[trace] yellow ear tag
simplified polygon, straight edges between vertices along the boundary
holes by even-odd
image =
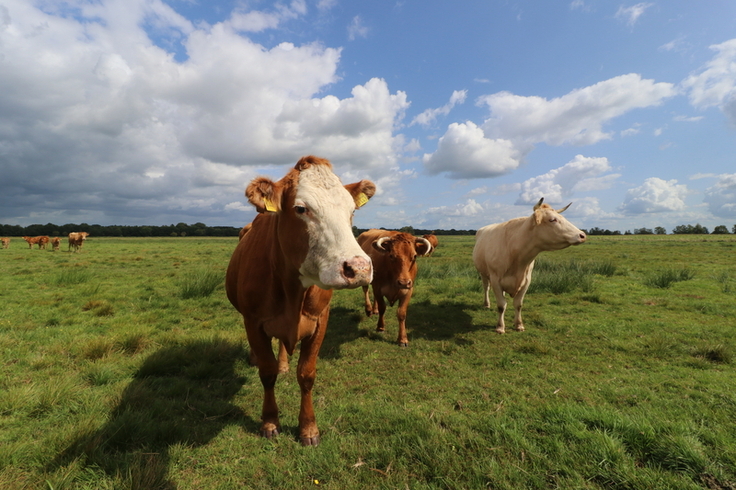
[[[273,202],[269,199],[264,197],[263,200],[265,205],[266,211],[273,212],[277,212],[277,210]]]
[[[366,204],[369,200],[369,199],[366,195],[366,194],[361,192],[357,197],[356,202],[356,206],[359,208]]]

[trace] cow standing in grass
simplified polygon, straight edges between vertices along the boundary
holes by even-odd
[[[406,331],[406,318],[417,272],[416,257],[431,254],[432,246],[427,239],[413,236],[407,233],[375,229],[371,229],[361,234],[358,238],[358,242],[362,248],[371,258],[374,268],[372,286],[375,303],[371,303],[368,286],[363,287],[365,303],[365,311],[367,315],[378,314],[377,331],[381,332],[385,331],[385,323],[384,316],[386,309],[386,299],[392,307],[398,300],[397,315],[399,326],[397,342],[400,346],[408,346],[408,339]]]
[[[33,237],[23,236],[23,238],[28,244],[30,250],[34,244],[38,245],[39,249],[46,249],[46,245],[48,244],[49,240],[49,236],[39,236]]]
[[[277,338],[289,354],[293,354],[297,343],[301,343],[297,377],[301,392],[301,406],[299,416],[299,437],[302,445],[318,445],[319,437],[312,401],[312,388],[315,382],[317,357],[325,334],[333,289],[353,288],[369,284],[372,277],[372,266],[369,258],[358,245],[352,233],[353,212],[375,194],[375,184],[366,180],[343,186],[327,160],[310,156],[302,158],[286,176],[277,182],[263,177],[253,180],[246,189],[246,196],[259,212],[248,231],[240,239],[227,269],[226,288],[228,299],[242,315],[253,360],[257,363],[264,392],[261,433],[267,439],[276,436],[281,430],[274,389],[279,370],[279,363],[273,353],[271,338]]]
[[[484,293],[484,307],[490,308],[489,292],[492,287],[496,299],[498,318],[496,332],[505,333],[504,315],[507,304],[504,293],[514,298],[515,320],[515,327],[518,332],[524,330],[521,312],[525,293],[530,285],[535,259],[540,252],[559,250],[586,242],[586,235],[561,215],[571,204],[559,210],[555,210],[543,202],[543,198],[533,207],[533,215],[483,227],[477,231],[473,255],[474,264],[481,276]]]
[[[2,237],[4,238],[0,238],[0,243],[2,244],[2,248],[4,249],[8,249],[9,248],[10,238],[6,237]]]
[[[84,242],[89,234],[88,232],[73,232],[68,234],[68,251],[74,249],[74,253],[80,250],[84,243]]]
[[[62,238],[56,237],[55,237],[51,239],[52,247],[54,251],[58,251],[60,249],[61,239]]]

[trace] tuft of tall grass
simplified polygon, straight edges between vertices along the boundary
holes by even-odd
[[[676,269],[670,268],[665,270],[657,271],[645,277],[644,284],[650,287],[654,287],[662,289],[666,289],[672,286],[672,284],[693,279],[695,272],[688,268]]]
[[[730,364],[732,360],[732,354],[729,348],[723,344],[718,344],[718,345],[707,347],[703,347],[693,350],[693,356],[697,358],[704,359],[715,363]]]
[[[180,291],[180,296],[184,299],[188,299],[206,297],[212,294],[217,287],[225,280],[221,271],[209,269],[198,269],[185,274],[179,285]]]
[[[67,285],[74,285],[87,282],[91,278],[91,273],[86,269],[77,267],[62,269],[56,276],[54,282],[58,285],[64,286]]]
[[[575,290],[579,290],[588,293],[594,289],[593,276],[600,268],[599,266],[574,260],[566,262],[556,262],[538,261],[535,266],[531,283],[527,293],[538,293],[564,294]],[[606,269],[615,271],[615,267]]]

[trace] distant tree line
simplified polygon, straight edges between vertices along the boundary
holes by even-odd
[[[238,236],[241,227],[216,226],[212,227],[199,222],[194,224],[179,223],[175,225],[153,226],[130,226],[116,225],[104,226],[96,224],[89,225],[85,223],[58,225],[48,223],[44,225],[38,224],[33,224],[25,227],[17,225],[10,225],[0,224],[0,236],[37,236],[41,235],[66,237],[70,232],[79,232],[84,231],[90,233],[90,237],[162,237],[177,236],[181,237],[190,236]]]
[[[393,231],[398,231],[411,234],[416,236],[420,236],[428,234],[443,235],[475,235],[477,230],[472,229],[466,230],[460,230],[452,229],[448,230],[434,229],[420,229],[410,226],[406,226],[399,229],[389,229]],[[353,226],[353,232],[356,237],[369,229],[359,228]],[[383,227],[379,229],[386,230]]]
[[[197,237],[212,236],[238,236],[241,227],[219,226],[208,226],[200,222],[189,225],[181,222],[175,225],[153,226],[146,225],[138,226],[110,225],[106,226],[95,224],[90,225],[86,223],[57,225],[50,223],[44,224],[33,224],[25,227],[17,225],[0,224],[0,236],[66,236],[71,232],[87,231],[93,237],[180,237],[193,236]],[[653,229],[645,228],[639,228],[632,231],[628,230],[623,233],[617,230],[602,229],[597,227],[581,230],[590,235],[667,235],[666,229],[658,226]],[[427,234],[444,235],[475,235],[476,229],[461,230],[423,229],[406,226],[396,230],[419,236]],[[699,224],[693,225],[676,225],[671,234],[710,234],[708,228]],[[736,224],[732,227],[731,232],[724,224],[714,227],[712,234],[723,234],[736,233]],[[353,231],[356,236],[368,229],[358,228],[354,226]]]
[[[672,229],[672,234],[710,234],[708,228],[699,224],[693,225],[679,225]],[[666,235],[667,231],[664,227],[658,226],[653,229],[642,227],[632,231],[628,230],[623,233],[625,235]],[[590,235],[623,235],[619,230],[613,231],[596,227],[587,230],[581,230]],[[731,231],[724,225],[719,225],[714,228],[712,234],[728,234],[732,233],[736,234],[736,224],[732,227]]]

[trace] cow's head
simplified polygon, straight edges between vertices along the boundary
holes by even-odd
[[[367,285],[372,281],[372,266],[369,258],[358,245],[352,232],[352,219],[354,211],[368,201],[375,193],[375,185],[367,180],[343,186],[327,160],[311,156],[301,158],[294,168],[277,183],[263,177],[253,180],[246,190],[246,196],[260,213],[275,213],[278,221],[277,229],[279,245],[285,256],[299,272],[301,281],[304,287],[316,285],[324,289],[350,288]]]
[[[540,242],[540,246],[545,250],[556,250],[563,249],[571,245],[577,245],[586,241],[586,234],[567,220],[561,215],[572,203],[557,211],[547,204],[543,204],[543,197],[534,207],[534,212],[533,217],[535,225],[535,235]]]
[[[417,270],[416,261],[417,256],[430,254],[432,250],[432,246],[427,239],[418,237],[405,233],[398,233],[391,236],[382,237],[374,241],[372,245],[375,250],[385,255],[386,260],[385,263],[390,270],[390,276],[397,279],[397,286],[401,289],[412,289]]]

